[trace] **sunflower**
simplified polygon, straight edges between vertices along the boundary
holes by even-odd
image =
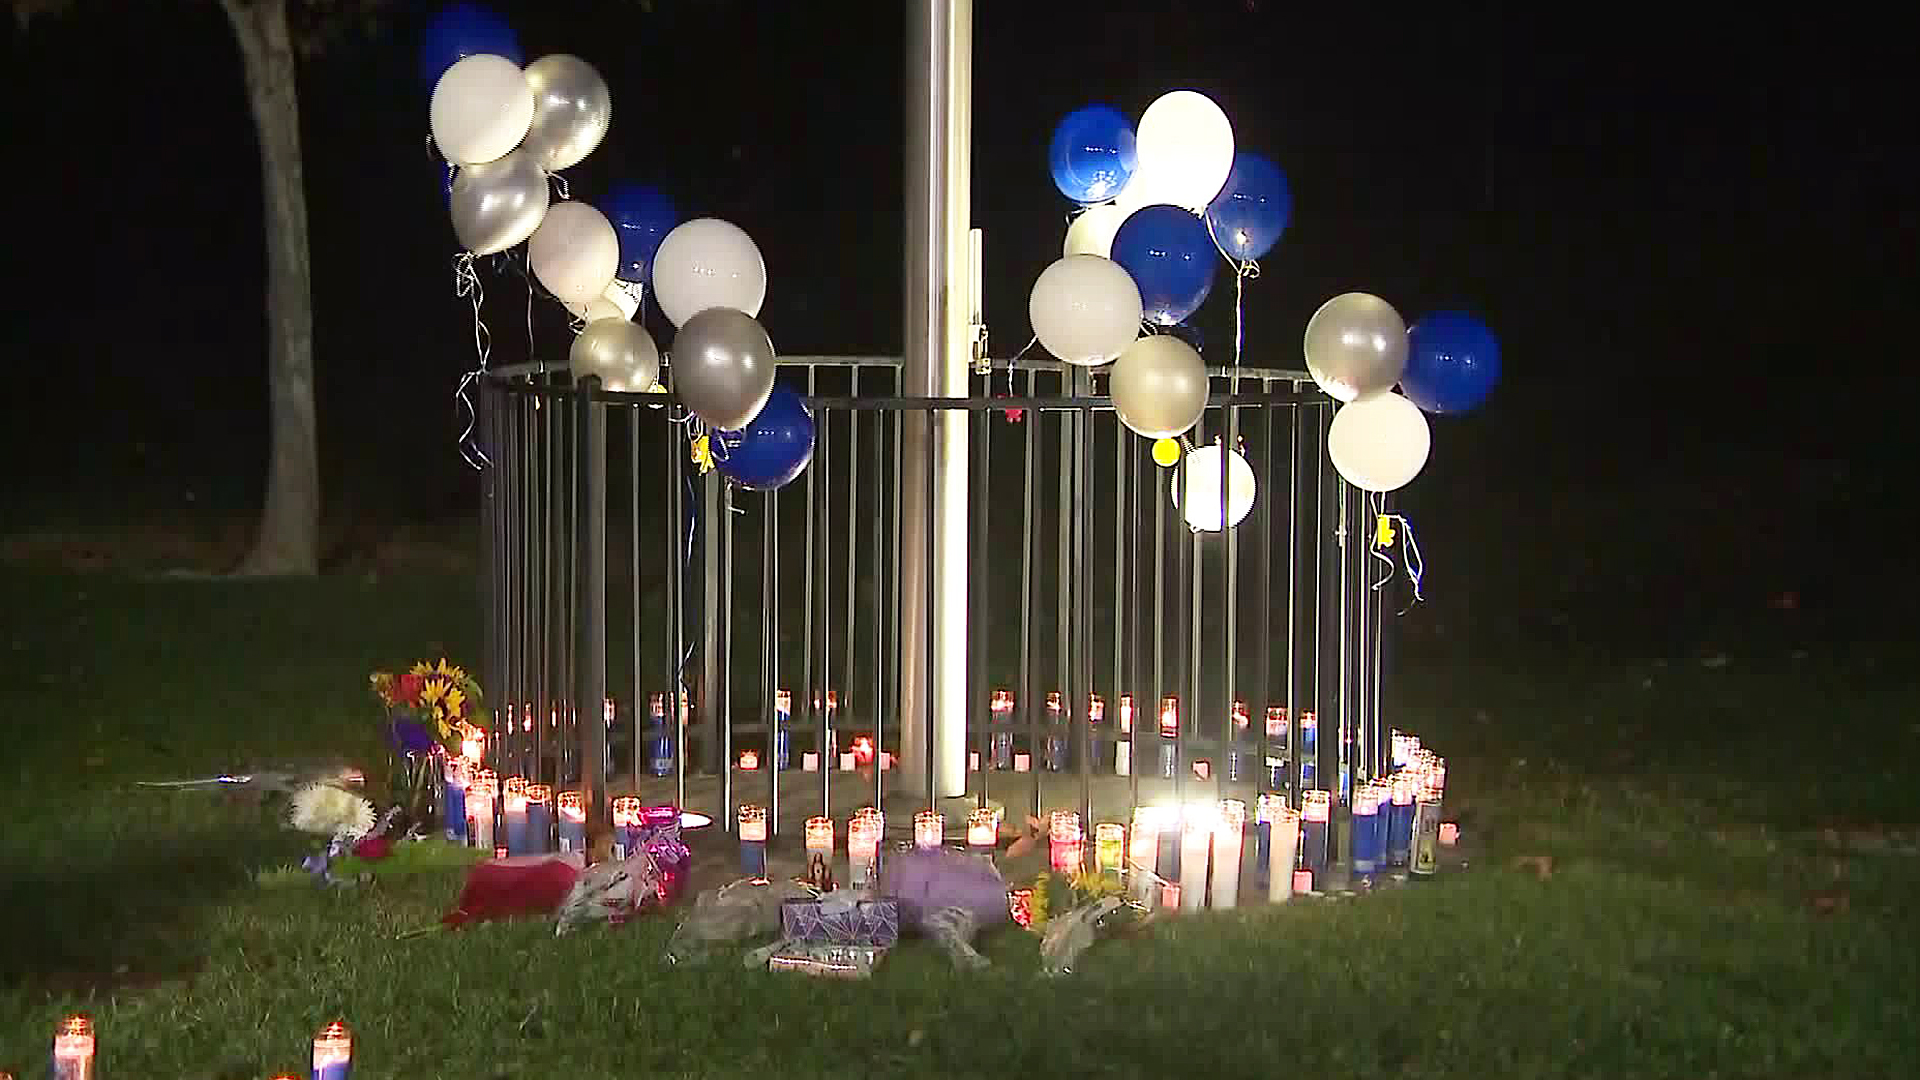
[[[458,666],[450,664],[446,658],[442,657],[439,662],[435,673],[446,678],[452,683],[463,684],[469,682],[468,677],[464,670]]]
[[[449,687],[444,696],[445,711],[448,717],[457,719],[466,715],[467,695],[459,685]]]
[[[410,670],[411,674],[424,676],[433,674],[434,670],[433,666],[423,661],[415,663]]]

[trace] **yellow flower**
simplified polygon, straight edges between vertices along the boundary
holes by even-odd
[[[423,675],[430,675],[434,673],[432,666],[422,661],[414,664],[410,670],[410,674]]]
[[[463,715],[466,702],[466,694],[457,686],[451,686],[445,694],[445,704],[448,715],[456,717]]]
[[[448,741],[451,737],[452,733],[452,729],[448,723],[444,720],[438,723],[438,729],[439,737],[442,742]]]
[[[436,673],[445,677],[453,683],[466,683],[468,676],[460,667],[450,664],[446,658],[442,657],[439,662]]]

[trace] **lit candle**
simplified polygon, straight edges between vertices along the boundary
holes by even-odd
[[[1080,816],[1076,811],[1056,810],[1050,814],[1049,838],[1050,866],[1054,871],[1069,875],[1078,872],[1083,864],[1083,836]]]
[[[1176,751],[1173,741],[1179,733],[1178,700],[1177,696],[1168,695],[1161,699],[1158,728],[1162,738],[1160,775],[1164,779],[1173,779],[1176,765]]]
[[[1280,705],[1270,705],[1266,711],[1265,727],[1269,752],[1265,763],[1268,771],[1266,784],[1276,790],[1282,790],[1286,786],[1284,773],[1289,737],[1286,709]]]
[[[1242,779],[1242,754],[1239,748],[1243,743],[1250,725],[1250,711],[1246,701],[1236,700],[1231,703],[1230,716],[1231,726],[1229,735],[1230,741],[1228,753],[1227,780],[1236,783]]]
[[[348,1080],[351,1071],[352,1055],[352,1039],[349,1029],[342,1021],[334,1021],[321,1030],[314,1038],[312,1048],[311,1080]]]
[[[578,791],[566,791],[556,794],[559,851],[563,853],[586,852],[585,831],[586,809],[584,794]]]
[[[1011,724],[1015,701],[1011,690],[995,689],[990,700],[990,714],[991,726],[989,758],[991,768],[1005,770],[1012,766],[1014,733],[1006,727]]]
[[[1122,875],[1125,858],[1125,829],[1123,825],[1113,822],[1104,822],[1096,825],[1095,833],[1096,849],[1096,866],[1101,873],[1117,876]]]
[[[1047,693],[1046,704],[1048,731],[1043,744],[1043,768],[1047,771],[1060,771],[1066,766],[1067,740],[1065,734],[1056,732],[1065,722],[1063,697],[1059,691],[1051,691]]]
[[[1134,706],[1131,694],[1122,694],[1118,700],[1117,731],[1128,736],[1125,740],[1115,740],[1115,776],[1130,776],[1131,764],[1131,737]]]
[[[551,786],[542,784],[529,784],[527,791],[527,824],[530,854],[545,854],[551,850],[553,829],[553,792]]]
[[[1018,773],[1025,773],[1031,770],[1031,754],[1024,752],[1016,752],[1013,756],[1013,770]]]
[[[1209,858],[1219,816],[1217,805],[1196,803],[1188,806],[1185,811],[1180,849],[1180,867],[1179,880],[1182,911],[1197,911],[1205,908],[1207,891]]]
[[[1379,799],[1377,789],[1370,784],[1362,784],[1353,794],[1350,839],[1352,872],[1359,877],[1370,877],[1377,871],[1380,855],[1378,848]]]
[[[851,745],[857,764],[866,765],[873,763],[876,749],[874,741],[871,737],[864,735],[854,737]]]
[[[1312,893],[1314,876],[1312,871],[1302,869],[1293,871],[1292,878],[1292,893],[1296,895],[1308,895]]]
[[[528,823],[528,781],[523,777],[515,776],[504,781],[502,796],[502,814],[506,835],[506,848],[509,855],[521,855],[528,851],[530,841]]]
[[[853,752],[849,751],[840,754],[839,758],[841,771],[854,771],[856,768],[856,757]]]
[[[1442,807],[1442,793],[1427,787],[1416,796],[1410,865],[1411,875],[1417,879],[1431,878],[1437,871],[1438,837]]]
[[[474,725],[462,723],[461,757],[471,766],[478,766],[483,759],[486,742],[486,730]]]
[[[867,888],[876,883],[877,867],[880,840],[884,832],[884,819],[880,811],[867,807],[855,812],[848,828],[848,882],[850,888],[859,889]]]
[[[1301,861],[1304,868],[1316,872],[1324,870],[1328,861],[1329,830],[1331,814],[1331,796],[1329,792],[1317,789],[1304,792],[1302,798],[1301,819],[1301,842],[1304,852]]]
[[[764,807],[743,803],[738,810],[741,868],[743,875],[757,879],[766,877],[767,812]]]
[[[836,690],[827,690],[825,694],[824,709],[824,714],[828,730],[827,745],[831,753],[837,746],[836,722],[838,705],[838,695]]]
[[[75,1015],[61,1022],[57,1027],[53,1042],[53,1080],[92,1080],[96,1075],[96,1038],[91,1020],[87,1016]]]
[[[650,714],[648,763],[650,773],[658,778],[666,776],[674,772],[675,750],[675,739],[667,721],[666,696],[663,692],[650,695]]]
[[[968,814],[967,841],[969,849],[977,853],[991,854],[997,847],[998,833],[998,819],[994,810],[988,807],[977,807]]]
[[[1160,907],[1168,911],[1178,911],[1182,906],[1180,902],[1180,883],[1176,881],[1164,882],[1160,887]]]
[[[1220,802],[1218,822],[1212,840],[1212,863],[1211,906],[1218,908],[1231,908],[1236,906],[1240,867],[1243,852],[1246,805],[1241,799],[1227,799]]]
[[[759,767],[759,753],[752,750],[741,751],[739,758],[739,768],[743,771],[756,771]]]
[[[1419,738],[1408,733],[1393,729],[1390,732],[1390,767],[1397,770],[1408,764],[1413,750],[1419,747]]]
[[[636,796],[624,796],[614,798],[611,805],[614,845],[614,858],[624,860],[637,852],[639,848],[643,809],[641,799]]]
[[[499,783],[491,770],[481,768],[470,773],[466,796],[467,831],[470,845],[483,851],[491,851],[495,846],[495,805]]]
[[[936,850],[942,847],[944,842],[944,818],[939,812],[929,809],[916,812],[913,821],[913,831],[915,847],[921,850]]]
[[[1258,794],[1256,799],[1254,820],[1256,849],[1253,866],[1253,883],[1255,888],[1268,888],[1268,866],[1273,822],[1278,810],[1285,807],[1285,796],[1272,792]]]
[[[804,772],[818,772],[820,767],[820,754],[816,751],[804,751],[802,757],[802,766]]]
[[[1300,834],[1301,816],[1294,810],[1281,806],[1273,811],[1274,816],[1269,825],[1272,837],[1268,854],[1268,899],[1272,902],[1285,902],[1297,887],[1295,864]]]
[[[776,690],[774,705],[775,720],[774,751],[774,769],[785,771],[789,766],[790,757],[792,698],[791,690]]]
[[[1411,773],[1404,770],[1395,774],[1391,781],[1389,804],[1386,808],[1387,819],[1386,828],[1385,861],[1388,866],[1398,868],[1407,866],[1410,858],[1413,805],[1417,782]]]
[[[1197,759],[1192,764],[1192,771],[1197,780],[1205,781],[1210,779],[1210,761],[1203,759]]]
[[[968,751],[968,772],[978,772],[980,769],[980,755],[978,751]]]
[[[451,843],[464,844],[466,837],[466,791],[468,779],[468,760],[463,756],[447,756],[443,766],[444,798],[443,813],[446,839]]]
[[[1159,838],[1165,815],[1162,807],[1136,807],[1133,812],[1128,851],[1128,866],[1131,873],[1143,879],[1155,871],[1158,859]]]

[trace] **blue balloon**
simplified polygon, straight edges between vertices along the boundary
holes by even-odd
[[[1060,122],[1051,140],[1049,151],[1050,168],[1055,185],[1068,198],[1082,205],[1102,203],[1115,198],[1134,172],[1136,165],[1135,134],[1123,113],[1110,106],[1093,104],[1070,113]]]
[[[455,3],[443,8],[425,29],[422,36],[419,60],[420,77],[428,88],[434,87],[448,68],[468,56],[482,54],[500,55],[523,67],[525,61],[516,34],[504,19],[488,9],[469,3]]]
[[[744,430],[718,432],[719,447],[714,454],[716,467],[725,475],[747,488],[764,491],[780,488],[795,479],[810,462],[815,436],[813,419],[800,395],[784,385],[776,384],[766,404]]]
[[[1480,405],[1490,393],[1500,376],[1500,347],[1493,333],[1473,315],[1458,311],[1442,311],[1422,317],[1409,330],[1409,354],[1400,385],[1406,396],[1424,411],[1441,414],[1468,412]]]
[[[1202,304],[1211,290],[1216,260],[1215,250],[1202,219],[1185,209],[1163,204],[1144,207],[1131,214],[1118,228],[1111,246],[1111,257],[1132,276],[1142,295],[1144,319],[1163,326],[1172,326],[1186,321]]]
[[[1236,262],[1256,260],[1266,254],[1279,240],[1290,219],[1292,204],[1290,187],[1284,173],[1272,162],[1263,156],[1248,152],[1236,153],[1228,180],[1206,211],[1215,238],[1224,254]]]
[[[621,184],[610,191],[600,208],[615,228],[619,244],[619,267],[615,276],[621,280],[636,283],[649,283],[652,260],[662,241],[680,222],[672,199],[659,189],[645,185]]]

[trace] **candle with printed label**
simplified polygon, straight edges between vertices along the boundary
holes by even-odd
[[[507,778],[502,787],[502,820],[505,832],[505,846],[509,855],[518,855],[526,853],[529,841],[527,814],[527,778],[520,776]]]
[[[1207,891],[1209,858],[1218,824],[1219,808],[1212,803],[1188,805],[1185,810],[1180,845],[1180,869],[1178,878],[1181,895],[1181,910],[1198,911],[1205,907]]]
[[[464,844],[466,837],[466,793],[468,781],[468,762],[464,757],[448,755],[443,762],[444,805],[443,812],[446,839],[451,843]]]
[[[1274,790],[1281,791],[1286,789],[1285,765],[1288,757],[1289,732],[1285,705],[1271,705],[1266,709],[1265,728],[1267,738],[1266,777],[1265,783]]]
[[[322,1029],[314,1038],[312,1048],[311,1080],[349,1080],[352,1062],[352,1037],[347,1027],[342,1021],[334,1021]]]
[[[1116,739],[1114,768],[1116,776],[1126,777],[1131,775],[1131,738],[1134,707],[1132,696],[1128,694],[1122,694],[1119,699],[1117,709],[1117,731],[1124,738]]]
[[[1095,831],[1096,867],[1101,873],[1117,877],[1122,874],[1125,861],[1125,827],[1119,823],[1104,822],[1096,825]]]
[[[613,858],[623,860],[638,852],[640,832],[643,821],[643,802],[638,796],[622,796],[612,799],[611,816],[613,828]]]
[[[1442,794],[1437,790],[1428,787],[1418,794],[1415,801],[1410,870],[1413,879],[1431,879],[1437,871],[1438,850],[1438,837],[1442,807]]]
[[[1317,718],[1313,711],[1302,711],[1299,719],[1300,741],[1298,755],[1300,760],[1299,773],[1299,787],[1301,791],[1319,788],[1317,761]]]
[[[1081,820],[1078,812],[1066,810],[1056,810],[1051,812],[1049,824],[1049,842],[1050,868],[1057,872],[1070,875],[1079,871],[1083,864],[1083,837]]]
[[[804,826],[805,847],[810,863],[813,855],[820,855],[829,862],[834,852],[834,825],[832,819],[824,816],[815,816],[807,819]]]
[[[1173,779],[1177,765],[1175,740],[1179,733],[1178,697],[1170,695],[1162,698],[1160,704],[1158,727],[1161,738],[1159,775],[1164,779]]]
[[[876,884],[880,843],[884,833],[884,815],[870,806],[855,812],[848,826],[848,887],[856,889],[868,888]]]
[[[1328,791],[1315,789],[1304,792],[1302,797],[1301,818],[1301,843],[1303,851],[1300,862],[1303,868],[1317,873],[1324,870],[1328,864],[1331,816],[1331,796]]]
[[[1390,783],[1389,805],[1383,809],[1387,816],[1385,854],[1386,865],[1395,868],[1407,867],[1410,857],[1414,798],[1418,784],[1410,772],[1403,770],[1395,774]]]
[[[1211,906],[1215,908],[1231,908],[1236,906],[1240,867],[1243,851],[1246,804],[1240,799],[1226,799],[1221,802],[1212,842]]]
[[[564,853],[586,852],[585,832],[586,810],[584,794],[578,791],[564,791],[556,794],[556,809],[559,852]]]
[[[1377,843],[1380,837],[1376,831],[1380,808],[1377,790],[1370,784],[1362,784],[1353,794],[1350,831],[1351,869],[1355,877],[1368,878],[1378,869],[1379,854]]]
[[[767,812],[764,807],[751,804],[742,804],[738,809],[741,871],[745,876],[758,879],[766,877],[766,844],[768,832]]]
[[[792,709],[792,695],[790,690],[781,689],[775,692],[774,707],[775,720],[774,751],[774,769],[783,771],[789,768],[790,756]]]
[[[1268,869],[1270,846],[1272,838],[1272,823],[1278,810],[1285,807],[1285,798],[1274,791],[1258,794],[1255,805],[1254,830],[1256,849],[1253,862],[1252,884],[1255,889],[1265,889],[1268,885]]]
[[[553,793],[550,785],[530,784],[527,789],[527,827],[529,847],[528,854],[545,854],[551,850],[553,827]]]
[[[1243,776],[1245,755],[1241,748],[1245,743],[1250,726],[1250,710],[1246,701],[1236,700],[1231,703],[1230,715],[1229,744],[1226,779],[1230,782],[1239,782]]]
[[[674,734],[667,721],[666,694],[654,692],[649,699],[649,722],[647,735],[648,749],[648,772],[657,777],[664,777],[674,773],[675,741]]]
[[[913,831],[915,848],[922,850],[938,850],[944,845],[944,817],[939,812],[929,809],[916,812],[913,821]]]
[[[1004,770],[1011,768],[1014,743],[1014,733],[1011,728],[1015,703],[1015,697],[1009,689],[995,689],[990,699],[990,731],[989,768]]]
[[[467,831],[470,846],[490,852],[495,846],[495,813],[498,785],[495,774],[490,770],[482,768],[470,773],[466,796]]]
[[[85,1015],[74,1015],[64,1020],[57,1026],[52,1047],[52,1080],[91,1080],[98,1075],[96,1063],[97,1046],[93,1023]]]
[[[1268,898],[1270,902],[1285,902],[1296,889],[1295,863],[1300,835],[1301,816],[1298,812],[1283,806],[1276,809],[1270,827],[1272,837],[1268,855]]]

